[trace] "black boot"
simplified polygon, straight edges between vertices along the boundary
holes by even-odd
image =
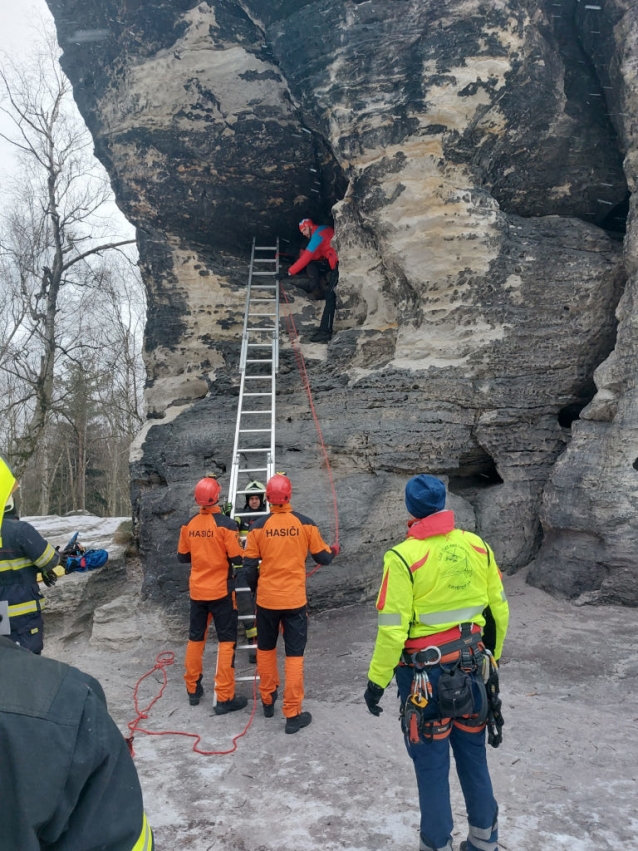
[[[276,688],[271,694],[272,699],[270,705],[262,702],[264,717],[269,718],[274,717],[274,711],[275,703],[278,698],[278,691]]]
[[[247,706],[247,698],[243,696],[236,696],[227,701],[218,702],[214,708],[214,713],[217,715],[221,715],[242,709]]]
[[[202,679],[202,675],[201,674],[197,681],[195,691],[191,693],[192,692],[187,692],[189,700],[190,705],[193,706],[198,705],[202,696],[204,695],[204,691],[203,687],[201,683]]]
[[[287,719],[285,727],[285,734],[292,734],[297,733],[300,729],[310,725],[312,718],[311,713],[307,712],[303,712],[298,715]]]

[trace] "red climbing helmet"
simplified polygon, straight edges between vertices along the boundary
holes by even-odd
[[[309,218],[303,218],[299,223],[299,229],[301,232],[304,228],[308,227],[312,228],[314,225],[313,221]]]
[[[292,493],[292,486],[288,477],[282,474],[276,474],[269,479],[266,485],[266,497],[268,502],[273,505],[282,505],[290,501]]]
[[[221,490],[221,488],[217,480],[211,477],[207,477],[200,480],[196,485],[194,493],[196,503],[201,506],[212,506],[217,504]]]

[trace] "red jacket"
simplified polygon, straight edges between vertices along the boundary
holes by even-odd
[[[328,263],[331,269],[335,269],[338,263],[338,256],[335,250],[331,245],[331,241],[334,235],[334,231],[331,227],[319,225],[312,225],[312,235],[307,247],[302,253],[299,259],[292,265],[288,271],[289,275],[295,275],[307,266],[311,261],[325,259]]]

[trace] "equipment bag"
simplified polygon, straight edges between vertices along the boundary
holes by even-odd
[[[84,572],[92,570],[102,566],[108,561],[108,552],[102,548],[97,550],[87,550],[81,554],[67,556],[65,567],[67,573],[74,572]]]
[[[438,707],[442,718],[459,718],[472,715],[476,711],[473,694],[472,681],[470,675],[460,668],[458,662],[452,666],[441,666],[442,672],[438,681],[437,692]]]

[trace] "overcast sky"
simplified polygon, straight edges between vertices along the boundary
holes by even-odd
[[[17,62],[27,59],[34,43],[38,38],[38,32],[42,30],[43,21],[52,23],[52,18],[45,0],[0,0],[0,62],[5,56]],[[3,179],[14,172],[16,167],[13,150],[10,144],[0,138],[0,193]],[[114,204],[109,205],[108,215],[118,218],[117,232],[126,238],[131,237],[131,228]],[[0,113],[0,131],[12,136],[13,124]]]

